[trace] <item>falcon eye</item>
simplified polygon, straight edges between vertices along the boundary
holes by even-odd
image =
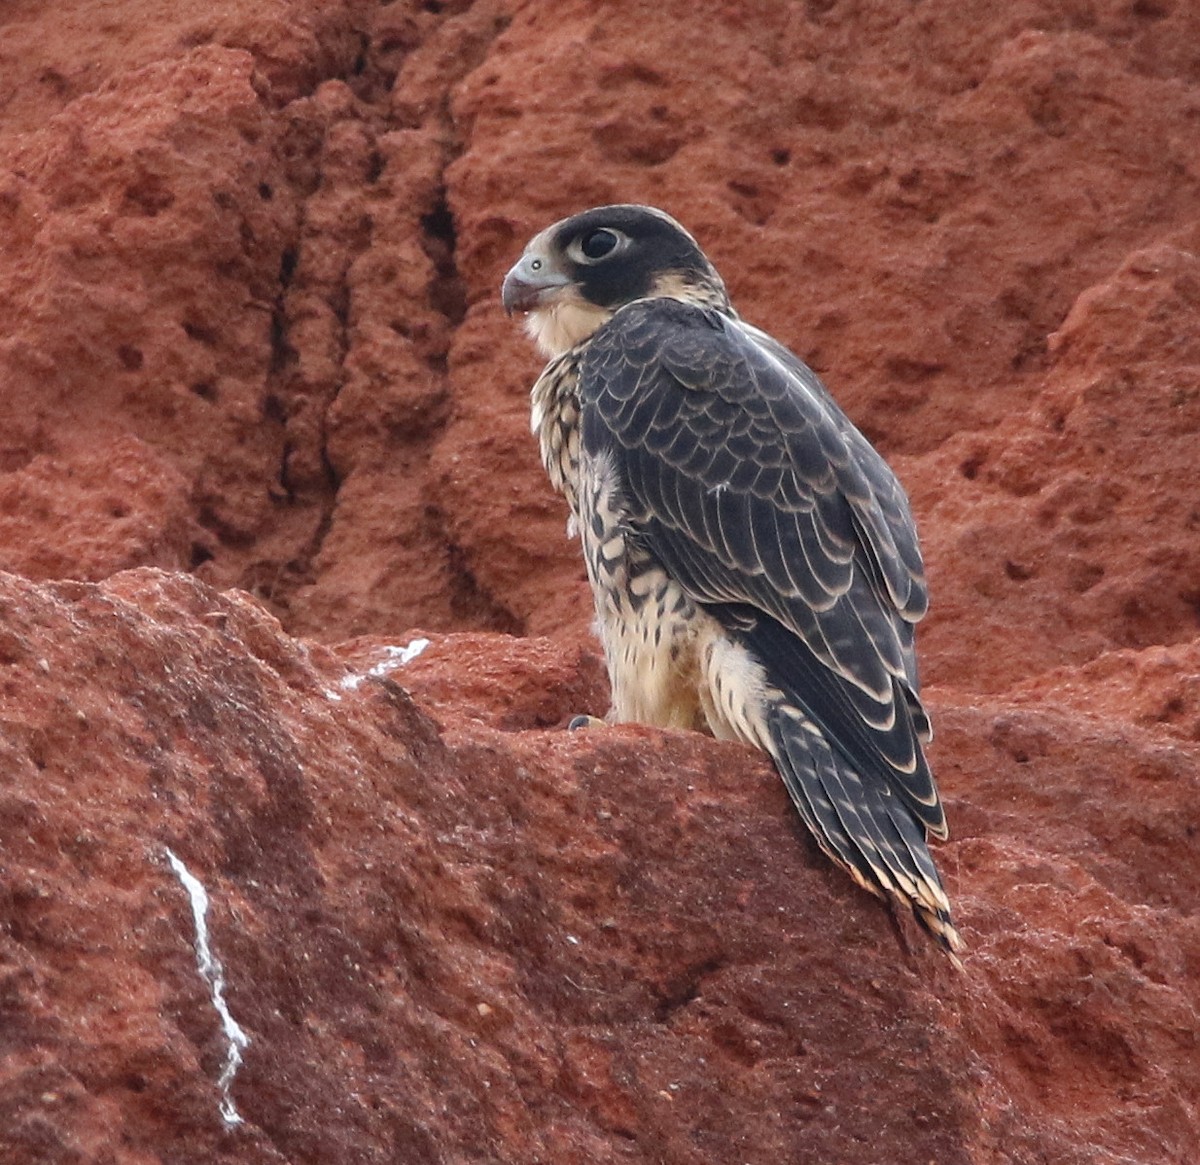
[[[590,260],[599,260],[614,250],[619,240],[618,235],[613,231],[605,228],[601,228],[591,232],[584,237],[580,245],[583,256]]]
[[[611,256],[624,252],[631,244],[630,236],[614,228],[600,227],[576,234],[565,244],[566,256],[575,264],[587,266],[597,264]]]

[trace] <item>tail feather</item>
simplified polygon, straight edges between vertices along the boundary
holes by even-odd
[[[927,846],[925,829],[902,799],[876,777],[861,774],[797,705],[780,699],[768,717],[772,755],[795,805],[822,851],[851,874],[855,881],[876,896],[888,897],[911,910],[919,924],[934,937],[955,963],[964,945],[952,920],[949,902]]]

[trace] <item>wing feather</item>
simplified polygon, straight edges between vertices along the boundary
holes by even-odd
[[[812,372],[771,337],[728,317],[674,300],[654,299],[628,304],[594,335],[580,366],[584,453],[613,456],[636,516],[634,536],[697,601],[734,627],[829,740],[830,746],[856,769],[899,793],[925,828],[941,834],[945,826],[934,782],[919,747],[929,725],[918,699],[912,628],[927,608],[922,563],[906,498],[890,469],[847,419]],[[858,862],[895,871],[888,847],[923,848],[864,820],[873,855],[858,855]],[[806,813],[831,822],[848,790],[831,788],[829,808],[809,804]]]

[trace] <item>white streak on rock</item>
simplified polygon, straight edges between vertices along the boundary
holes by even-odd
[[[207,921],[209,898],[204,886],[168,847],[165,852],[172,869],[189,897],[196,934],[195,948],[199,973],[209,986],[213,1005],[216,1010],[228,1043],[225,1063],[217,1082],[222,1095],[219,1107],[221,1117],[228,1126],[235,1126],[244,1122],[231,1098],[231,1087],[242,1058],[242,1052],[250,1042],[249,1037],[231,1015],[224,999],[224,972],[221,962],[212,951],[209,940]]]
[[[403,647],[390,646],[385,648],[384,658],[365,673],[350,673],[339,682],[342,688],[349,691],[355,691],[367,678],[381,678],[416,658],[430,645],[430,640],[418,637]]]

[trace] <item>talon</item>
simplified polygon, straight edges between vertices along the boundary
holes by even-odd
[[[591,715],[581,714],[572,718],[567,727],[569,731],[601,727],[605,725],[604,721]]]

